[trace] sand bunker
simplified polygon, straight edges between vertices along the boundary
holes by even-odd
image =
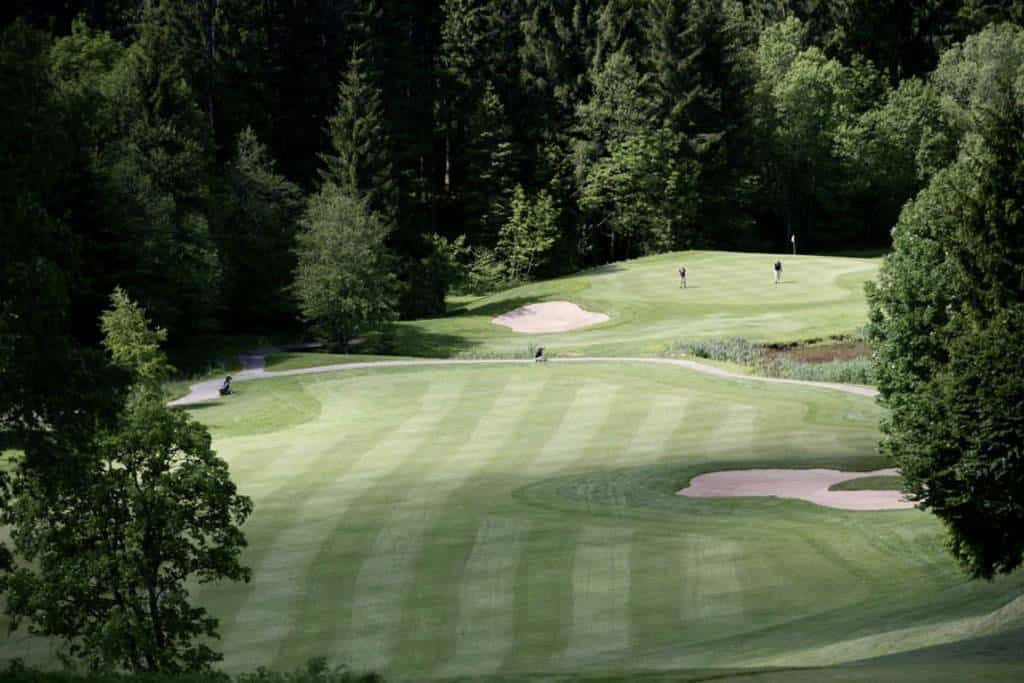
[[[676,493],[692,497],[776,497],[800,499],[824,506],[848,510],[888,510],[913,508],[915,504],[904,499],[904,494],[899,491],[886,490],[872,491],[830,491],[829,487],[842,481],[872,476],[894,476],[899,474],[897,469],[884,469],[871,472],[846,472],[829,469],[810,469],[800,470],[778,469],[755,469],[717,472],[700,475],[692,479],[688,487]]]
[[[534,334],[564,332],[604,322],[610,319],[606,314],[585,311],[572,302],[558,301],[527,305],[494,318],[492,323],[508,327],[517,332]]]

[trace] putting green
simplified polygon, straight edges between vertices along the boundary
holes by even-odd
[[[869,399],[825,390],[713,378],[681,369],[610,363],[379,369],[242,382],[234,399],[192,411],[210,427],[240,489],[254,499],[256,509],[247,527],[252,583],[199,586],[196,597],[220,619],[226,670],[290,669],[315,656],[403,679],[550,672],[572,674],[669,670],[676,672],[829,665],[977,638],[999,638],[1022,626],[1024,575],[983,583],[964,580],[942,547],[938,523],[922,511],[847,512],[776,499],[690,499],[674,495],[696,473],[726,468],[813,467],[871,470],[886,464],[874,454],[880,410]],[[46,645],[14,636],[0,654],[45,657]]]
[[[470,301],[448,317],[398,323],[385,341],[390,351],[408,355],[431,356],[524,354],[530,344],[543,345],[558,354],[640,355],[661,352],[673,341],[741,336],[756,341],[791,341],[854,332],[867,319],[863,285],[876,275],[879,259],[802,256],[783,256],[783,283],[773,285],[771,267],[777,255],[698,251],[669,254],[622,262],[559,279],[535,283]],[[520,334],[492,323],[492,318],[528,304],[564,300],[574,302],[589,311],[609,314],[609,322],[574,331],[554,334]],[[681,264],[688,268],[688,288],[680,289],[676,271]]]

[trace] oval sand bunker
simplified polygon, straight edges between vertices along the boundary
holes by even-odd
[[[492,323],[508,327],[518,333],[552,333],[569,331],[608,321],[610,317],[604,314],[585,311],[572,302],[557,301],[527,305],[493,318]]]
[[[893,476],[899,474],[897,469],[884,469],[871,472],[846,472],[829,469],[810,469],[800,470],[778,469],[755,469],[706,473],[693,478],[687,488],[678,491],[677,495],[706,498],[715,497],[775,497],[801,499],[823,506],[848,510],[881,510],[910,509],[915,506],[912,502],[905,500],[903,492],[890,490],[830,491],[829,487],[842,481],[873,476]]]

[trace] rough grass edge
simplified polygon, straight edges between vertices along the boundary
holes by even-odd
[[[755,373],[770,377],[822,382],[865,385],[874,385],[874,372],[871,358],[867,356],[843,361],[833,361],[822,363],[807,363],[790,358],[770,356],[766,346],[753,343],[743,338],[726,338],[691,342],[683,340],[677,340],[668,345],[668,354],[683,354],[707,360],[736,363],[753,369]]]

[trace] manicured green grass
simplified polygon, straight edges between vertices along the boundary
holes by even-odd
[[[269,354],[266,358],[266,370],[271,371],[279,371],[310,368],[328,365],[351,363],[398,360],[403,357],[362,354],[338,354],[314,352],[280,352]]]
[[[879,259],[802,256],[783,256],[783,284],[773,285],[771,267],[777,255],[721,252],[684,252],[621,262],[568,277],[531,284],[474,300],[461,299],[449,317],[398,323],[382,342],[384,351],[421,356],[489,356],[520,354],[530,344],[546,346],[552,354],[647,355],[663,352],[672,341],[740,337],[759,342],[791,341],[853,333],[867,319],[863,283],[875,276]],[[591,311],[607,313],[611,319],[603,324],[567,333],[540,335],[521,334],[491,323],[493,317],[529,303],[569,300]],[[688,268],[688,289],[679,289],[676,271],[680,264]]]
[[[847,512],[779,499],[694,500],[673,494],[698,472],[740,467],[824,467],[871,470],[887,464],[875,453],[880,411],[869,399],[836,392],[713,378],[675,368],[602,363],[378,369],[243,382],[234,400],[195,409],[194,414],[208,424],[235,480],[257,507],[246,529],[250,544],[244,559],[253,569],[252,583],[198,586],[195,596],[220,619],[226,670],[291,669],[316,656],[401,679],[514,676],[548,673],[593,680],[629,680],[643,671],[671,671],[675,681],[749,669],[828,666],[970,639],[996,638],[1022,625],[1024,574],[987,582],[967,582],[944,550],[939,525],[923,511]],[[52,656],[46,643],[17,633],[0,646],[0,656],[42,661]],[[770,680],[870,680],[864,669],[780,673]],[[968,679],[991,663],[999,672],[1024,672],[1016,661],[981,655],[956,669]],[[873,663],[873,667],[928,681],[926,665]]]
[[[902,490],[902,479],[898,476],[871,476],[840,482],[829,487],[829,489],[837,491],[842,490],[848,491],[871,490]]]

